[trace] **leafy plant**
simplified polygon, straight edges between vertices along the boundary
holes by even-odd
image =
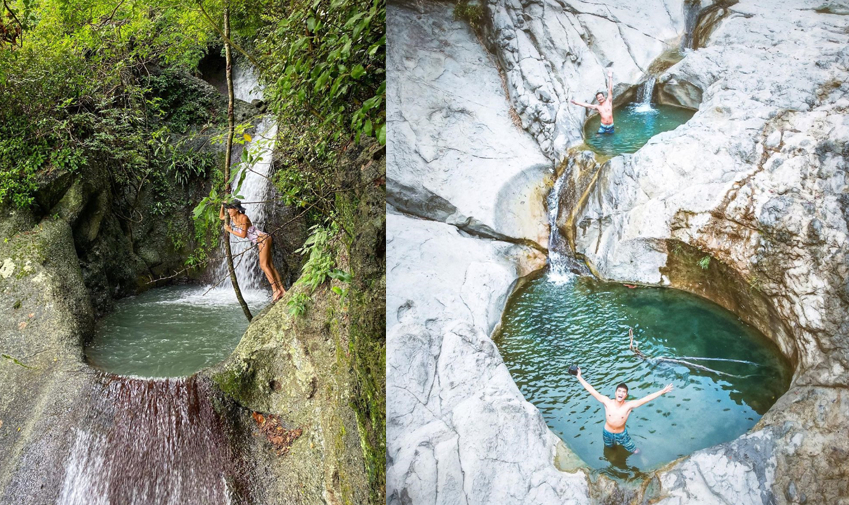
[[[308,304],[310,301],[310,297],[304,293],[296,293],[288,300],[287,305],[289,309],[289,313],[294,316],[299,317],[303,316],[306,312]]]
[[[354,278],[350,273],[334,267],[335,246],[334,240],[340,232],[334,223],[327,226],[317,225],[310,228],[310,234],[303,246],[295,252],[305,255],[307,259],[303,265],[301,275],[294,285],[306,285],[310,294],[319,286],[329,279],[333,279],[350,284]],[[288,303],[291,314],[300,316],[304,314],[306,309],[302,297],[310,298],[306,293],[298,293],[292,297]],[[338,295],[344,306],[348,294],[349,288],[344,288],[334,285],[330,290]]]
[[[711,259],[710,255],[706,255],[698,261],[698,265],[704,270],[708,270],[709,266]]]
[[[455,20],[462,20],[468,22],[473,29],[477,30],[482,26],[484,19],[484,9],[482,3],[470,2],[462,0],[455,5],[453,13]]]

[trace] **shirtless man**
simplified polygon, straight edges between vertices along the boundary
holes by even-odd
[[[632,410],[653,400],[673,389],[672,383],[661,390],[637,400],[625,401],[628,395],[627,385],[623,383],[617,385],[615,392],[615,400],[600,394],[588,383],[582,378],[580,368],[577,369],[577,378],[581,384],[590,394],[604,405],[606,418],[603,430],[603,439],[605,447],[612,447],[617,444],[622,446],[630,452],[635,453],[639,452],[629,435],[625,424]]]
[[[598,134],[614,133],[612,95],[612,70],[608,69],[608,94],[606,98],[600,90],[596,95],[596,99],[599,105],[594,105],[570,100],[570,103],[590,109],[594,109],[598,111],[601,119]]]

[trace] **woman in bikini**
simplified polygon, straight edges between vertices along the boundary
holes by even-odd
[[[279,300],[285,292],[282,280],[272,261],[272,239],[270,235],[256,228],[245,213],[245,209],[239,200],[233,200],[232,204],[223,204],[220,211],[220,219],[225,220],[224,211],[225,207],[231,219],[232,227],[225,225],[224,230],[240,238],[248,238],[258,249],[260,266],[271,285],[273,290],[273,302]]]

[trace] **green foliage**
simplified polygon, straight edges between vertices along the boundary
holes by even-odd
[[[319,124],[334,141],[347,141],[351,136],[358,140],[361,135],[379,137],[385,134],[385,0],[298,0],[285,2],[270,1],[266,18],[270,23],[263,31],[258,45],[265,49],[266,55],[260,57],[264,75],[270,77],[266,94],[277,114],[296,125],[309,115],[321,119]],[[326,139],[318,149],[328,148]]]
[[[310,294],[328,279],[333,279],[350,284],[353,279],[351,274],[335,267],[335,257],[337,253],[336,238],[340,235],[335,223],[327,226],[317,225],[310,228],[310,234],[303,247],[295,251],[307,257],[302,269],[301,275],[295,284],[305,286]],[[290,313],[299,316],[306,312],[306,304],[303,299],[310,299],[307,293],[296,293],[287,304],[290,308]],[[335,286],[330,291],[340,296],[344,306],[349,289]]]
[[[337,155],[367,136],[385,144],[386,126],[385,22],[386,12],[385,0],[268,0],[264,18],[269,24],[260,30],[256,43],[262,80],[267,84],[265,95],[271,111],[275,113],[279,127],[274,181],[286,204],[309,209],[315,222],[335,215],[335,198],[338,193],[350,190],[349,182],[339,171]]]
[[[475,31],[480,28],[484,20],[484,9],[482,3],[472,3],[465,0],[462,0],[456,4],[453,12],[455,20],[462,20],[468,22]]]
[[[705,256],[699,260],[698,264],[703,270],[707,270],[708,269],[710,264],[711,258],[709,255]]]
[[[302,248],[298,249],[297,253],[307,256],[307,259],[303,265],[301,275],[296,283],[306,285],[312,292],[327,279],[335,263],[331,246],[331,239],[338,232],[330,227],[316,225],[310,228],[310,234]]]
[[[308,304],[311,300],[308,294],[302,293],[296,293],[291,296],[287,303],[287,307],[289,308],[289,313],[294,316],[300,317],[306,314]]]
[[[203,25],[199,14],[171,0],[157,0],[116,2],[71,0],[35,2],[24,0],[7,4],[24,19],[23,43],[16,50],[0,50],[0,203],[11,202],[20,207],[32,206],[41,179],[47,176],[84,171],[95,165],[109,167],[117,187],[137,195],[158,176],[187,169],[190,174],[205,171],[191,156],[180,156],[181,149],[170,142],[172,133],[185,133],[188,125],[211,121],[211,99],[205,100],[197,86],[186,76],[186,69],[195,65],[205,51],[211,29]],[[124,212],[132,215],[132,207]]]

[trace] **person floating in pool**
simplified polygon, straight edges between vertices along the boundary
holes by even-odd
[[[273,290],[273,301],[278,301],[285,293],[284,285],[280,276],[272,261],[272,240],[270,235],[256,228],[245,213],[245,209],[239,200],[234,200],[229,204],[223,204],[220,210],[220,219],[225,219],[224,211],[225,207],[231,219],[232,227],[225,225],[224,229],[228,232],[241,238],[248,238],[258,249],[260,266],[270,283]]]
[[[627,384],[621,383],[616,387],[614,399],[601,395],[587,382],[581,376],[580,368],[578,368],[576,376],[583,387],[596,399],[604,405],[606,419],[603,430],[603,439],[605,447],[612,447],[620,445],[630,452],[635,453],[639,452],[629,435],[625,424],[632,410],[651,401],[672,390],[674,385],[669,385],[657,392],[636,400],[626,401],[628,394]]]
[[[606,98],[600,90],[596,95],[596,99],[599,105],[594,105],[570,100],[571,103],[585,108],[597,110],[600,116],[600,126],[597,134],[614,134],[612,95],[612,70],[608,69],[608,93]]]

